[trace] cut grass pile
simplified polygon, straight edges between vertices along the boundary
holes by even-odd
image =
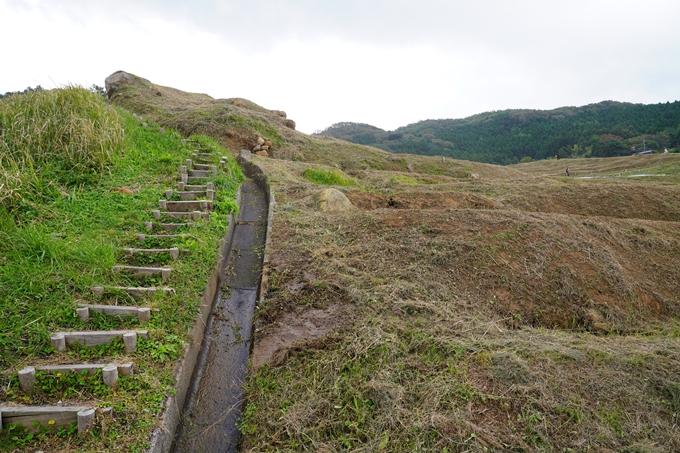
[[[208,137],[191,137],[195,140],[187,145],[178,133],[121,110],[113,111],[100,98],[94,102],[102,104],[112,122],[117,121],[111,128],[125,133],[117,147],[101,144],[106,155],[100,166],[86,165],[82,161],[42,174],[44,184],[59,187],[59,192],[42,192],[41,197],[29,200],[25,197],[3,202],[0,208],[0,313],[4,322],[0,337],[0,400],[10,404],[53,404],[61,400],[66,405],[86,404],[101,408],[113,407],[111,415],[98,417],[95,427],[85,436],[76,436],[73,426],[53,432],[48,427],[32,434],[21,428],[5,426],[0,435],[0,451],[143,451],[161,408],[162,401],[172,389],[174,363],[180,356],[199,307],[202,293],[218,259],[218,247],[228,225],[228,215],[235,209],[234,196],[243,177],[239,166],[231,159],[227,173],[213,178],[218,196],[210,219],[187,231],[181,240],[160,240],[144,247],[177,247],[185,251],[177,262],[161,255],[154,263],[172,267],[169,284],[175,293],[136,302],[125,294],[112,292],[97,300],[90,289],[94,286],[107,285],[132,286],[161,285],[160,279],[136,280],[111,270],[114,264],[146,265],[147,256],[125,255],[123,247],[141,247],[134,234],[144,232],[144,221],[152,220],[151,210],[156,209],[164,191],[176,185],[179,168],[196,148],[206,151],[217,150],[215,162],[227,151]],[[93,315],[87,323],[80,322],[75,312],[78,303],[104,303],[122,305],[146,305],[160,310],[144,328],[149,330],[149,340],[139,340],[138,350],[125,356],[120,340],[105,346],[71,349],[57,354],[50,346],[50,333],[66,330],[134,329],[140,326],[137,320]],[[134,375],[120,377],[117,389],[101,385],[101,377],[43,373],[39,374],[35,393],[27,396],[19,388],[16,371],[28,365],[113,361],[134,363]],[[43,151],[43,162],[59,161],[70,146],[65,141]],[[64,109],[75,118],[81,115],[81,122],[102,119],[75,105]],[[20,96],[12,96],[9,100],[21,106]],[[21,149],[16,143],[7,143],[9,149]],[[80,178],[80,172],[96,177]]]

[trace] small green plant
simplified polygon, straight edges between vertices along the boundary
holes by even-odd
[[[333,170],[313,169],[306,169],[303,174],[304,178],[316,184],[323,185],[346,186],[353,186],[357,184],[349,177],[338,171]]]
[[[405,184],[410,185],[414,185],[418,183],[415,179],[407,176],[401,175],[397,175],[393,177],[392,176],[391,181],[392,183]]]

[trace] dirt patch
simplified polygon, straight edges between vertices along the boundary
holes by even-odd
[[[355,190],[347,194],[351,202],[360,209],[366,211],[385,208],[406,209],[517,209],[521,211],[590,216],[671,221],[680,221],[680,187],[676,184],[646,184],[635,182],[624,184],[617,182],[578,182],[570,184],[540,182],[529,184],[525,181],[463,183],[407,188],[383,188],[382,193]]]
[[[442,193],[419,193],[415,192],[403,193],[396,193],[393,195],[383,195],[379,194],[355,191],[347,195],[351,202],[356,206],[363,210],[371,210],[383,208],[408,209],[409,210],[421,209],[472,208],[486,208],[491,209],[496,207],[496,203],[492,200],[483,196],[473,194],[456,192]]]
[[[300,309],[293,312],[284,313],[275,323],[266,326],[256,332],[251,364],[254,373],[264,364],[270,362],[274,366],[280,365],[284,361],[291,349],[308,341],[321,338],[332,329],[343,324],[348,318],[345,310],[336,304],[324,309]]]

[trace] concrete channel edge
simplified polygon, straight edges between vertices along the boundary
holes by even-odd
[[[150,438],[150,445],[146,453],[170,453],[177,430],[181,423],[182,413],[190,387],[203,342],[206,324],[220,283],[220,272],[228,259],[236,223],[234,215],[230,213],[229,220],[229,227],[220,246],[218,263],[213,271],[202,298],[201,308],[190,331],[190,343],[185,346],[183,357],[174,370],[176,393],[166,396],[158,427],[154,428]],[[242,167],[246,176],[252,179],[263,191],[267,198],[268,210],[262,270],[258,287],[257,299],[260,303],[266,295],[269,270],[269,262],[273,216],[273,209],[275,205],[274,195],[267,177],[263,169],[251,162],[251,152],[242,150],[236,159]],[[240,187],[236,199],[237,204],[241,209],[241,192]]]

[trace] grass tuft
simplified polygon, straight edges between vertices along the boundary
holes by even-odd
[[[304,171],[303,176],[306,179],[316,184],[323,185],[346,186],[352,186],[356,185],[353,179],[342,174],[341,172],[332,170],[315,169],[309,168]]]
[[[71,86],[61,89],[36,91],[0,99],[0,202],[11,210],[16,208],[24,200],[36,201],[59,192],[66,188],[90,183],[99,179],[110,163],[113,156],[120,152],[125,138],[120,115],[97,94],[80,87]]]

